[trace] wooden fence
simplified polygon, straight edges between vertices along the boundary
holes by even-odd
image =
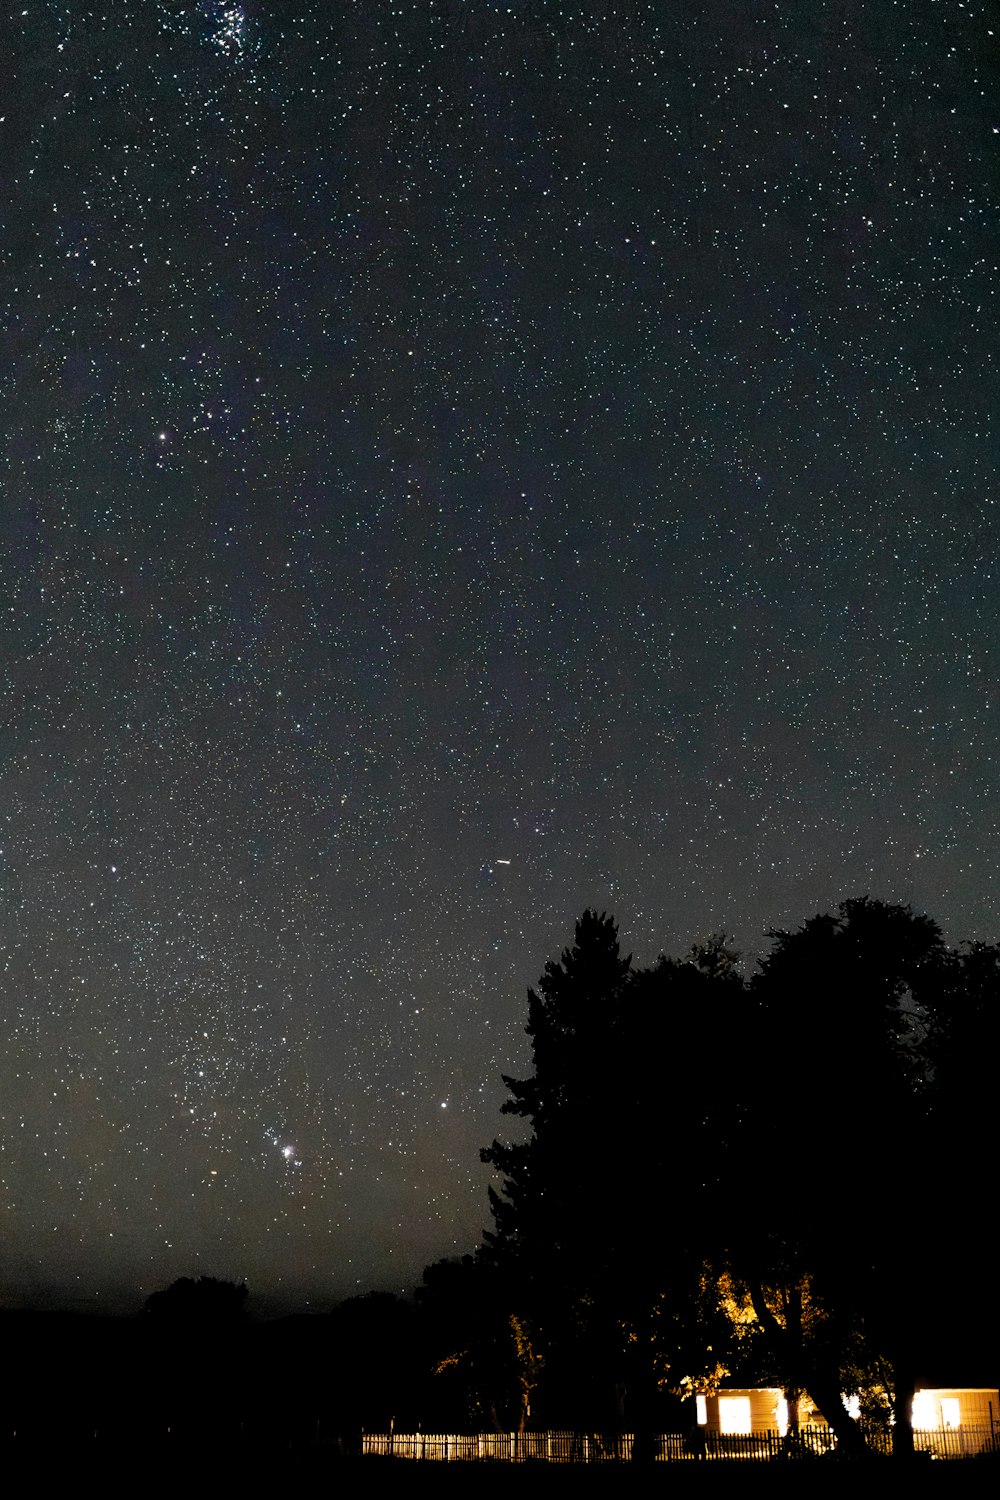
[[[562,1431],[460,1434],[402,1433],[363,1434],[363,1454],[414,1460],[587,1463],[632,1460],[633,1434],[625,1433],[611,1435]],[[807,1459],[830,1453],[835,1446],[834,1436],[827,1427],[804,1428],[795,1438],[772,1431],[740,1435],[722,1434],[702,1428],[683,1433],[658,1434],[653,1439],[653,1458],[658,1461],[762,1461]],[[953,1459],[1000,1451],[1000,1428],[964,1426],[953,1429],[914,1432],[916,1450],[936,1459]],[[885,1452],[891,1451],[891,1432],[868,1437],[872,1447]]]

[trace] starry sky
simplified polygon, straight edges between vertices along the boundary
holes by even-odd
[[[635,0],[622,6],[574,0],[21,1],[8,10],[0,106],[3,527],[0,650],[0,1302],[129,1307],[181,1274],[247,1278],[257,1306],[324,1306],[353,1291],[412,1286],[426,1261],[472,1249],[489,1214],[479,1148],[498,1132],[503,1073],[527,1070],[526,991],[588,905],[613,912],[640,962],[725,928],[752,964],[768,931],[863,893],[911,903],[940,920],[948,940],[998,939],[996,284],[997,37],[981,0]]]

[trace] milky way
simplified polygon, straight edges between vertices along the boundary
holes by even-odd
[[[177,4],[112,0],[107,5],[26,3],[7,27],[16,69],[0,129],[5,212],[0,288],[4,511],[0,867],[4,1040],[0,1101],[0,1294],[6,1299],[128,1306],[183,1273],[247,1278],[261,1302],[323,1305],[351,1290],[412,1284],[427,1260],[473,1248],[487,1213],[478,1147],[496,1134],[502,1074],[525,1067],[524,992],[588,904],[613,911],[641,961],[724,928],[751,957],[767,931],[866,892],[929,910],[951,938],[998,938],[995,325],[996,39],[983,3],[520,3]]]

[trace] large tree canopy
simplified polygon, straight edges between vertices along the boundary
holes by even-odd
[[[525,1081],[504,1078],[512,1096],[503,1109],[528,1123],[526,1140],[493,1143],[481,1156],[504,1176],[500,1194],[490,1190],[496,1229],[486,1236],[490,1257],[507,1270],[512,1296],[540,1332],[550,1393],[562,1377],[598,1419],[628,1387],[632,1406],[648,1406],[658,1373],[664,1380],[686,1345],[706,1346],[698,1303],[704,1238],[710,1216],[718,1217],[718,1165],[725,1131],[734,1124],[733,1085],[739,1053],[741,981],[722,943],[698,951],[682,964],[663,959],[651,970],[635,974],[621,951],[613,919],[588,910],[577,924],[573,946],[546,968],[536,991],[528,991],[534,1073]]]
[[[592,1390],[629,1390],[634,1419],[661,1391],[738,1366],[746,1378],[809,1391],[850,1448],[862,1441],[845,1417],[839,1393],[864,1386],[877,1368],[893,1387],[898,1449],[907,1451],[909,1402],[920,1364],[947,1347],[946,1323],[932,1306],[929,1259],[945,1253],[936,1195],[954,1183],[961,1199],[959,1218],[972,1232],[981,1221],[970,1155],[952,1176],[949,1141],[987,1129],[987,1047],[996,1042],[1000,955],[993,947],[948,950],[934,921],[909,909],[864,898],[809,920],[797,931],[772,933],[772,949],[746,983],[723,939],[639,971],[622,955],[613,919],[588,910],[577,924],[574,941],[528,995],[533,1072],[526,1080],[505,1079],[511,1095],[503,1110],[525,1122],[524,1138],[495,1143],[481,1154],[503,1177],[485,1255],[503,1273],[510,1303],[538,1333],[549,1399],[561,1380],[579,1409],[585,1374]]]

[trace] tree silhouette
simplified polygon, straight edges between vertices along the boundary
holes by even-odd
[[[540,1407],[548,1419],[605,1420],[612,1390],[627,1391],[625,1419],[639,1435],[662,1408],[664,1390],[706,1389],[725,1372],[813,1396],[846,1453],[865,1451],[865,1428],[848,1418],[841,1394],[855,1392],[874,1414],[892,1393],[894,1453],[912,1454],[911,1403],[920,1362],[970,1339],[967,1304],[928,1296],[927,1260],[955,1261],[950,1225],[985,1243],[990,1200],[982,1185],[983,1142],[993,1138],[992,1077],[1000,1029],[1000,949],[981,944],[950,952],[933,920],[906,907],[861,897],[773,937],[772,949],[748,985],[723,937],[640,971],[622,956],[613,919],[588,910],[577,924],[574,941],[528,995],[534,1072],[525,1080],[504,1079],[511,1093],[503,1111],[526,1123],[525,1139],[494,1142],[481,1157],[503,1175],[485,1251],[507,1312],[538,1333]],[[944,1185],[954,1189],[949,1220],[930,1206]]]
[[[909,909],[865,898],[843,902],[834,915],[812,917],[798,931],[773,933],[774,945],[752,987],[766,1044],[760,1048],[756,1071],[760,1084],[747,1104],[756,1149],[772,1170],[761,1172],[750,1197],[734,1195],[733,1260],[762,1323],[795,1383],[805,1384],[847,1446],[857,1441],[857,1430],[845,1425],[840,1398],[844,1372],[862,1329],[868,1354],[889,1362],[894,1388],[894,1452],[912,1452],[910,1413],[923,1331],[913,1312],[921,1300],[924,1270],[913,1250],[924,1238],[926,1165],[933,1082],[928,1039],[949,987],[950,960],[935,922]],[[781,1319],[774,1310],[781,1299],[800,1308],[805,1294],[814,1316]]]
[[[535,1072],[526,1080],[505,1079],[512,1096],[503,1109],[531,1124],[524,1142],[495,1142],[481,1156],[505,1175],[501,1194],[490,1191],[496,1229],[486,1236],[488,1252],[508,1273],[512,1310],[539,1330],[549,1414],[612,1423],[624,1417],[638,1430],[647,1426],[667,1389],[676,1390],[689,1370],[715,1365],[725,1325],[704,1294],[702,1264],[720,1235],[723,1146],[739,1123],[735,1084],[741,1065],[746,990],[723,938],[714,938],[679,963],[663,958],[650,970],[635,972],[621,952],[613,919],[587,910],[576,925],[574,944],[546,968],[536,991],[529,991],[529,1022]]]
[[[580,1183],[580,1143],[598,1120],[610,1047],[624,984],[630,968],[630,958],[622,959],[614,920],[587,910],[577,923],[573,946],[563,951],[560,963],[548,962],[537,990],[529,990],[529,1017],[526,1031],[531,1038],[534,1073],[523,1082],[503,1076],[512,1097],[502,1107],[503,1112],[530,1121],[531,1134],[523,1143],[495,1143],[481,1152],[482,1160],[494,1166],[505,1178],[501,1196],[491,1190],[491,1205],[497,1229],[486,1240],[500,1251],[515,1249],[546,1255],[567,1244],[573,1232],[573,1209]],[[592,1178],[595,1165],[589,1158],[583,1171]]]
[[[717,1370],[732,1332],[705,1273],[706,1264],[717,1263],[728,1233],[732,1174],[743,1168],[741,1103],[745,1086],[750,1016],[744,983],[723,934],[694,947],[683,961],[662,956],[650,969],[633,972],[623,1000],[613,1053],[615,1127],[620,1141],[613,1208],[599,1217],[608,1247],[605,1261],[614,1274],[617,1324],[627,1333],[620,1362],[627,1391],[627,1419],[639,1438],[663,1407],[664,1393],[685,1390],[687,1381]]]
[[[253,1326],[244,1311],[248,1293],[246,1285],[205,1277],[180,1279],[147,1298],[141,1320],[154,1374],[151,1403],[172,1438],[194,1443],[217,1442],[225,1435],[234,1436],[240,1431],[247,1407],[248,1390],[247,1371]]]
[[[965,1263],[995,1240],[994,1196],[989,1175],[990,1145],[996,1136],[996,1075],[1000,1044],[1000,946],[977,942],[950,954],[944,995],[932,1013],[927,1050],[933,1072],[929,1094],[929,1127],[922,1160],[924,1202],[947,1203],[947,1213],[931,1212],[924,1217],[923,1238],[925,1260],[943,1267]],[[983,1355],[1000,1341],[1000,1317],[995,1298],[984,1296],[978,1276],[954,1278],[947,1299],[924,1299],[926,1323],[933,1313],[932,1331],[941,1345],[961,1350],[961,1366],[968,1371],[984,1364],[991,1381],[994,1377]]]
[[[242,1320],[248,1295],[248,1289],[245,1282],[237,1284],[203,1276],[195,1280],[191,1278],[180,1278],[168,1287],[150,1295],[145,1304],[145,1313],[151,1318],[189,1325],[212,1326],[229,1324]]]
[[[491,1257],[507,1272],[513,1314],[523,1327],[538,1328],[550,1388],[572,1384],[581,1400],[580,1384],[605,1359],[607,1296],[602,1293],[607,1277],[595,1217],[615,1190],[614,1173],[619,1154],[618,1136],[609,1122],[609,1090],[616,1075],[608,1065],[631,960],[621,955],[616,925],[610,917],[589,910],[577,921],[573,945],[546,967],[536,990],[530,990],[527,1032],[532,1041],[533,1074],[526,1080],[503,1078],[511,1094],[502,1111],[528,1122],[531,1132],[523,1142],[495,1142],[480,1154],[504,1176],[501,1194],[489,1190],[495,1230],[485,1236]]]

